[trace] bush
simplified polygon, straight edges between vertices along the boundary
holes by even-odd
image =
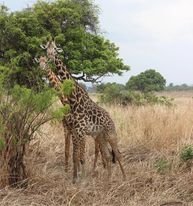
[[[182,149],[180,155],[180,159],[184,161],[187,161],[193,159],[193,146],[189,145],[187,146],[186,146],[183,148]]]
[[[104,88],[103,95],[101,97],[101,101],[107,103],[114,103],[118,102],[119,99],[121,94],[120,92],[121,92],[123,88],[122,85],[121,85],[114,83],[107,83],[105,87]]]
[[[154,165],[158,173],[163,174],[171,168],[171,164],[170,163],[167,159],[163,158],[161,158],[157,160]]]
[[[12,186],[25,186],[27,176],[23,159],[24,159],[26,145],[33,137],[35,132],[37,132],[41,125],[59,116],[59,115],[55,116],[52,114],[56,113],[63,117],[65,115],[62,113],[67,111],[64,109],[59,112],[53,111],[52,105],[55,100],[55,91],[48,89],[46,89],[40,93],[36,93],[29,89],[20,86],[16,86],[7,92],[1,86],[0,99],[0,164],[0,174],[1,172],[0,181],[0,186],[8,184]]]
[[[138,106],[150,104],[159,104],[168,106],[172,106],[173,105],[172,100],[173,102],[173,99],[163,96],[157,96],[153,93],[143,93],[135,91],[121,90],[114,85],[110,85],[112,86],[107,87],[104,89],[104,93],[101,96],[101,101],[102,103],[119,104],[124,106],[129,105],[136,105]]]

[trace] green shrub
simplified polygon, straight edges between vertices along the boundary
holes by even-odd
[[[71,94],[75,88],[75,82],[73,80],[67,79],[66,81],[65,79],[62,85],[62,92],[61,90],[62,94],[64,94],[66,96],[72,95]]]
[[[186,146],[183,148],[182,149],[180,153],[180,159],[184,161],[187,161],[193,159],[193,146],[189,145],[187,146]]]
[[[1,95],[0,98],[0,158],[1,166],[0,170],[5,167],[6,175],[0,177],[0,183],[2,178],[6,178],[5,182],[12,186],[23,186],[23,184],[27,178],[27,175],[25,171],[25,166],[23,161],[25,153],[25,147],[39,130],[40,126],[47,122],[56,118],[59,118],[68,112],[68,106],[62,108],[57,111],[57,115],[53,115],[55,110],[53,106],[52,106],[55,101],[55,92],[47,88],[43,92],[37,93],[30,89],[16,85],[14,88],[9,90],[10,91],[5,90],[0,86]]]
[[[54,111],[53,111],[52,115],[55,119],[59,120],[63,120],[64,116],[68,114],[70,111],[70,106],[71,105],[67,104],[64,106],[59,108]]]
[[[101,96],[101,102],[104,103],[116,104],[127,105],[135,105],[139,106],[143,105],[152,104],[152,105],[157,104],[169,106],[172,106],[173,104],[173,99],[163,96],[157,96],[153,93],[143,93],[135,91],[121,90],[114,85],[112,85],[104,89],[104,93]]]
[[[171,164],[170,163],[167,159],[163,158],[161,158],[157,160],[156,161],[154,165],[157,171],[157,172],[162,174],[169,170],[171,168]]]

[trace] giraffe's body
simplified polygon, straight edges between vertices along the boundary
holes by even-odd
[[[56,54],[57,47],[54,42],[48,42],[47,47],[46,45],[47,50],[47,54],[49,59],[53,60],[56,67],[57,74],[60,78],[62,82],[67,79],[70,79],[74,81],[75,87],[71,94],[67,97],[71,108],[71,112],[73,113],[73,133],[77,140],[78,141],[84,141],[86,135],[91,135],[98,142],[99,142],[102,155],[105,159],[108,171],[108,176],[111,177],[111,155],[109,152],[107,143],[109,143],[119,163],[122,173],[125,179],[125,174],[122,165],[120,161],[120,154],[118,150],[117,140],[117,136],[114,123],[107,112],[102,108],[97,105],[89,96],[87,92],[75,81],[66,67]],[[74,179],[78,178],[77,177],[77,166],[76,166],[78,158],[75,154],[74,157],[75,157],[74,162]],[[96,166],[97,157],[98,155],[98,151],[96,151],[94,166]],[[84,157],[84,154],[79,154],[83,157]]]

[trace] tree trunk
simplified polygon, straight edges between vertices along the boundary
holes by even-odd
[[[3,182],[13,187],[26,187],[27,185],[27,177],[24,162],[25,149],[25,145],[26,143],[21,141],[19,142],[15,142],[12,136],[6,132],[5,139],[5,146],[2,152],[1,153],[1,158],[0,158],[3,163],[1,166],[3,168],[1,168],[4,172],[5,173]],[[6,180],[5,178],[6,176]]]
[[[24,162],[23,161],[24,157],[25,145],[17,145],[16,148],[12,148],[14,152],[11,153],[9,157],[8,155],[7,167],[8,175],[8,182],[10,186],[17,187],[25,187],[27,183],[26,177],[27,179],[25,168]],[[20,147],[22,148],[17,148]]]

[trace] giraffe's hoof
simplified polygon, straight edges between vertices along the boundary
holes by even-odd
[[[126,181],[127,179],[125,174],[123,177],[123,181]]]
[[[77,183],[77,179],[73,179],[72,183],[75,184]]]
[[[80,178],[78,177],[75,178],[74,177],[72,183],[75,184],[81,183],[80,182]]]

